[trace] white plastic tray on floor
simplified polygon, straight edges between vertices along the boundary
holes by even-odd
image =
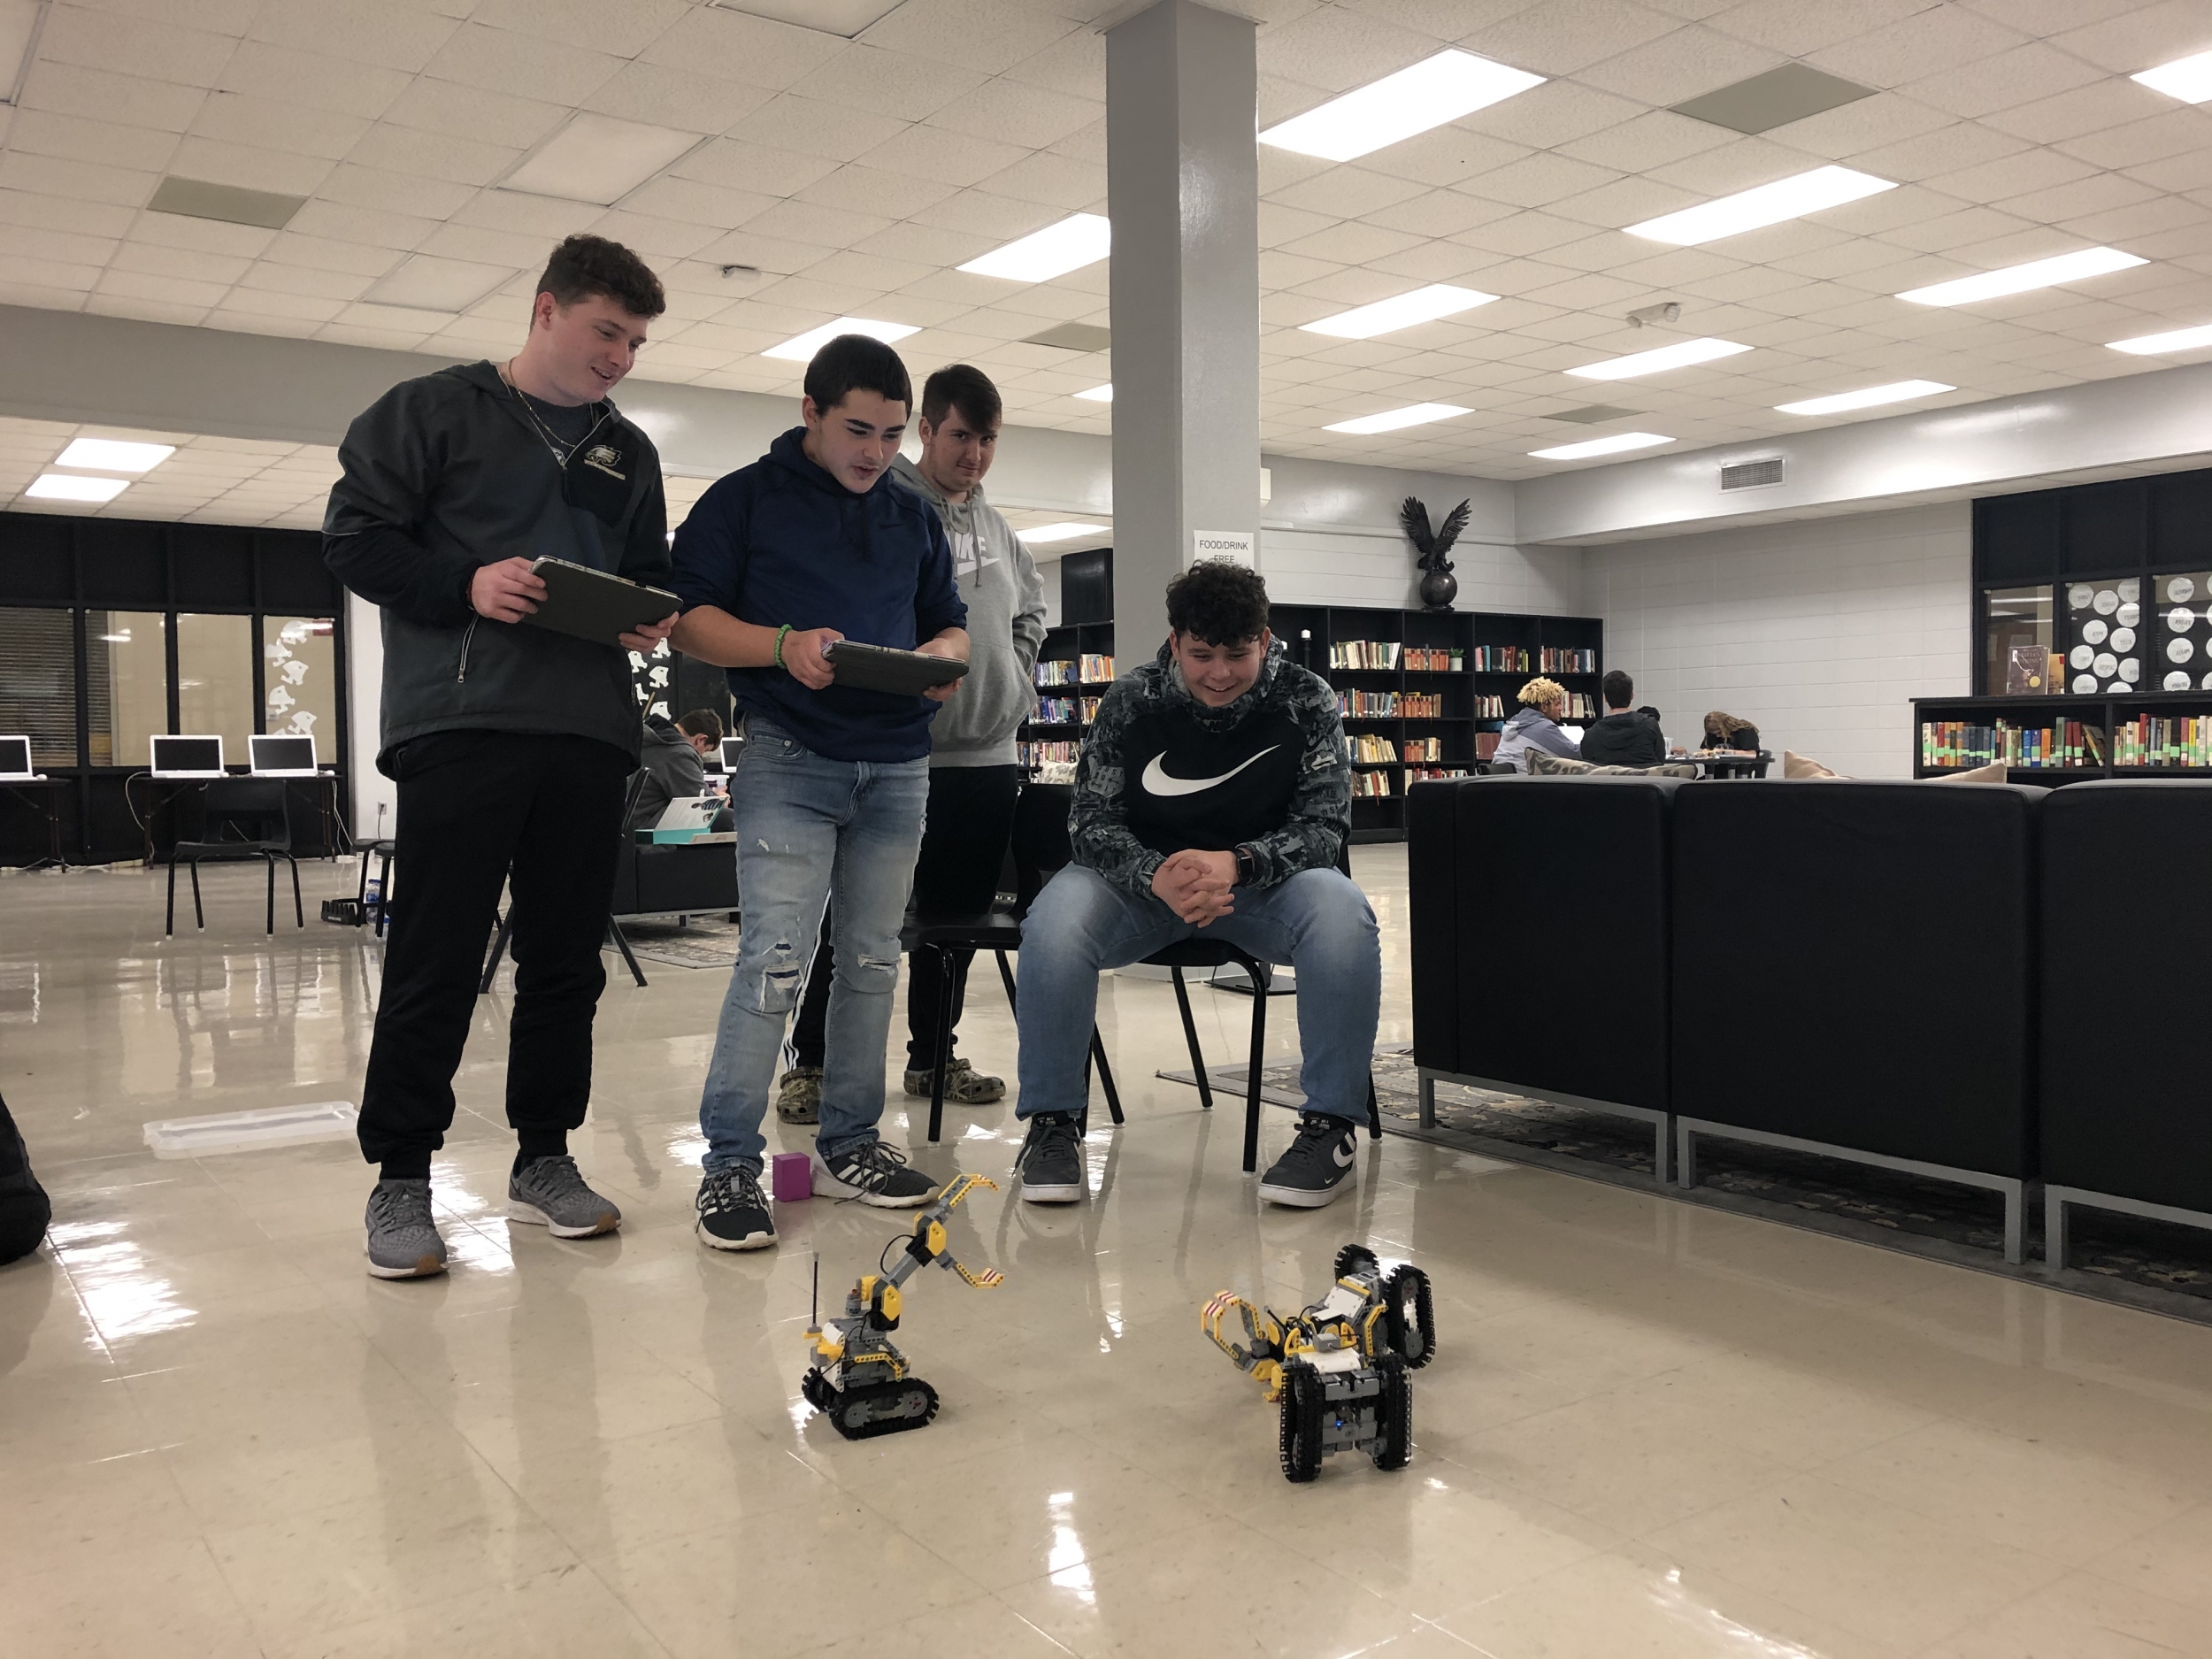
[[[147,1123],[143,1126],[143,1141],[160,1158],[195,1157],[212,1154],[306,1142],[353,1139],[358,1115],[353,1102],[333,1101],[284,1107],[205,1115]]]

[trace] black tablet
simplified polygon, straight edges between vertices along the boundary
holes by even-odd
[[[966,662],[918,652],[881,647],[849,641],[839,641],[830,643],[826,655],[834,670],[834,684],[895,694],[919,695],[933,687],[956,681],[969,672]]]
[[[547,593],[535,611],[521,619],[526,624],[604,644],[619,645],[619,634],[665,619],[680,609],[680,599],[674,594],[567,561],[543,557],[533,562],[532,571],[545,582]]]

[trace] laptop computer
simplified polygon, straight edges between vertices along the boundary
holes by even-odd
[[[673,799],[653,827],[657,831],[704,831],[710,829],[714,818],[728,803],[724,796],[718,794]]]
[[[32,770],[30,738],[25,735],[0,735],[0,783],[33,780],[40,776]]]
[[[250,772],[256,777],[311,777],[319,775],[314,737],[305,734],[257,734],[250,737]]]
[[[726,737],[721,740],[720,748],[721,768],[726,773],[735,770],[747,740],[741,737]]]
[[[223,739],[215,735],[156,735],[151,737],[150,775],[160,780],[191,780],[219,779],[227,776],[223,757]]]

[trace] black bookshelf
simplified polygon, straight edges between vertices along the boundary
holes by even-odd
[[[2008,780],[2052,787],[2105,778],[2186,777],[2212,779],[2212,692],[2149,692],[2094,695],[2013,695],[1913,699],[1913,776],[1934,779],[1986,764],[2001,757],[1995,741],[2001,727],[2013,731],[2055,730],[2070,722],[2086,729],[2078,754],[2060,764],[2009,764]],[[2178,739],[2182,721],[2201,722],[2204,734],[2198,747],[2206,764],[2144,753],[2129,742],[2128,733],[2143,733],[2145,721],[2168,722]],[[1947,751],[1931,752],[1932,728],[1946,724],[1969,728],[1962,741]]]
[[[1271,628],[1293,660],[1316,672],[1340,693],[1392,698],[1402,710],[1409,696],[1433,699],[1432,712],[1345,715],[1346,733],[1355,744],[1355,776],[1382,778],[1389,794],[1353,797],[1353,840],[1359,842],[1403,840],[1408,772],[1472,772],[1485,733],[1495,733],[1517,706],[1516,695],[1525,681],[1542,673],[1558,681],[1593,718],[1601,710],[1600,681],[1604,670],[1601,621],[1595,618],[1278,603],[1271,611]],[[1115,651],[1111,622],[1087,622],[1048,630],[1040,662],[1075,662],[1084,654],[1110,656]],[[1394,664],[1386,667],[1333,666],[1340,648],[1357,645],[1396,647]],[[1080,741],[1085,723],[1032,722],[1021,729],[1020,742]],[[1407,650],[1459,654],[1460,668],[1408,666]],[[1039,686],[1040,697],[1102,695],[1103,685]],[[1545,670],[1546,652],[1586,652],[1587,668]],[[1395,760],[1356,758],[1363,736],[1388,743]],[[1405,760],[1408,742],[1435,744],[1434,758]],[[1501,655],[1479,659],[1478,648]],[[1499,664],[1477,669],[1478,660]]]

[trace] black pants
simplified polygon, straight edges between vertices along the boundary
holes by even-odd
[[[991,905],[1010,841],[1023,769],[1012,765],[977,768],[932,768],[923,839],[915,868],[912,905],[918,911],[980,911]],[[792,1064],[818,1069],[823,1064],[826,1021],[833,961],[827,914],[789,1044]],[[939,956],[926,950],[911,957],[909,981],[909,1069],[925,1069],[934,1063],[936,1038],[934,1015],[941,988]],[[953,952],[951,1021],[955,1034],[964,1009],[965,985],[972,951]]]
[[[508,1120],[534,1156],[563,1149],[566,1133],[582,1123],[590,1094],[593,1015],[606,979],[600,954],[611,906],[628,757],[611,744],[577,736],[469,731],[435,733],[403,744],[394,762],[398,795],[396,900],[358,1124],[363,1154],[391,1176],[424,1175],[455,1114],[452,1084],[477,1004],[477,988],[503,881],[512,886],[515,1002],[510,1026],[506,1096]]]

